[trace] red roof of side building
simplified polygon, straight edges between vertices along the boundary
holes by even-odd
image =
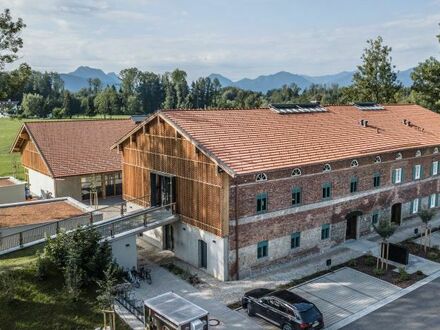
[[[230,170],[235,175],[293,167],[309,164],[330,162],[336,160],[378,154],[391,151],[427,146],[440,145],[440,115],[417,105],[386,105],[383,110],[362,111],[354,106],[347,106],[326,106],[327,112],[313,113],[280,114],[270,109],[230,110],[171,110],[159,112],[159,114],[188,136],[207,153]],[[368,128],[360,126],[361,119],[368,120]],[[410,121],[414,125],[410,127],[401,123],[405,119]]]
[[[110,147],[117,139],[135,127],[137,125],[130,119],[120,119],[118,120],[76,120],[54,121],[26,122],[24,123],[21,131],[26,131],[46,162],[53,177],[62,177],[119,171],[121,170],[121,160],[119,155],[116,150],[111,150]],[[17,150],[19,137],[18,136],[12,150]]]

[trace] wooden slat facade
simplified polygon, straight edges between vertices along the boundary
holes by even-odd
[[[176,177],[176,209],[182,220],[203,230],[208,231],[222,237],[228,235],[228,205],[229,175],[224,172],[219,173],[215,162],[201,152],[189,141],[183,137],[170,125],[158,116],[120,145],[123,157],[123,196],[125,200],[144,197],[146,201],[150,201],[150,172],[169,174]]]
[[[22,152],[21,156],[22,164],[25,168],[28,168],[44,174],[50,176],[51,176],[50,172],[47,166],[38,150],[32,140],[28,139],[24,144],[22,148]]]

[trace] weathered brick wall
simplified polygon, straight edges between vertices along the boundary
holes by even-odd
[[[403,152],[403,160],[395,160],[396,153],[381,155],[382,163],[374,164],[375,156],[358,158],[359,167],[350,168],[351,160],[331,163],[332,172],[322,173],[323,164],[301,168],[302,176],[291,177],[292,169],[267,173],[268,181],[256,183],[254,174],[238,178],[239,250],[239,266],[241,276],[251,273],[276,262],[281,262],[294,258],[300,258],[311,253],[316,253],[345,240],[346,222],[346,215],[354,210],[362,212],[357,225],[358,235],[362,236],[371,232],[371,216],[373,211],[380,210],[380,219],[390,218],[391,206],[396,203],[402,203],[402,218],[410,216],[410,202],[416,198],[425,197],[421,203],[426,207],[429,195],[440,191],[439,179],[430,175],[432,161],[440,159],[440,155],[432,153],[432,149],[422,150],[422,157],[415,157],[416,149]],[[229,250],[230,277],[234,277],[236,269],[235,214],[235,188],[232,184],[230,191],[230,224]],[[268,195],[268,211],[263,214],[256,214],[256,194],[265,191]],[[269,240],[269,257],[256,259],[257,243],[264,240]],[[302,187],[302,204],[298,207],[291,206],[291,189],[296,186]],[[392,170],[400,167],[404,169],[404,179],[402,184],[395,185],[391,182]],[[290,250],[290,234],[301,231],[301,248]],[[324,182],[332,182],[332,200],[322,201],[322,186]],[[423,168],[423,175],[421,180],[414,181],[412,177],[413,166],[420,163]],[[322,241],[320,236],[322,224],[331,224],[330,239]],[[358,176],[358,192],[353,194],[349,192],[351,176]],[[376,171],[381,173],[381,187],[373,188],[373,175]]]

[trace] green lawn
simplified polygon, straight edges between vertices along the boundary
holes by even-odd
[[[16,175],[19,179],[24,179],[24,171],[21,166],[19,154],[10,154],[9,151],[12,144],[20,127],[23,122],[17,119],[0,118],[0,176],[12,176]],[[17,170],[14,170],[14,161],[17,165]]]
[[[17,286],[13,302],[8,302],[0,297],[0,330],[25,329],[94,329],[103,324],[102,315],[95,303],[95,290],[91,289],[84,293],[77,303],[73,303],[67,298],[63,288],[63,278],[59,275],[53,274],[45,281],[36,280],[34,266],[36,259],[36,251],[44,249],[41,245],[0,257],[0,272],[9,271],[13,273]],[[117,330],[129,330],[127,326],[118,319],[117,324]]]

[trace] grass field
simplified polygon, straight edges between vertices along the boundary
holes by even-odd
[[[19,129],[21,127],[22,121],[18,120],[18,119],[0,118],[0,176],[14,176],[15,173],[19,179],[24,179],[24,171],[21,166],[19,154],[10,154],[9,152],[10,148]],[[14,161],[17,165],[17,170],[14,170]]]
[[[44,281],[37,280],[35,273],[36,251],[44,248],[40,245],[0,257],[0,272],[12,272],[16,287],[13,301],[7,301],[0,297],[0,330],[23,329],[94,329],[102,325],[102,314],[95,304],[95,290],[91,289],[83,293],[78,302],[73,303],[67,298],[63,288],[63,278],[58,274],[52,274]],[[117,330],[129,330],[127,326],[118,319],[117,324]]]
[[[6,118],[0,118],[0,176],[15,176],[20,179],[24,179],[24,170],[20,162],[20,154],[10,154],[9,152],[10,148],[23,121],[22,120]],[[79,117],[72,118],[73,120],[84,119],[102,119],[104,116],[100,116],[90,117],[81,116]],[[114,119],[129,118],[125,115],[116,115],[118,116],[107,117],[107,119]],[[14,170],[14,163],[17,168]]]

